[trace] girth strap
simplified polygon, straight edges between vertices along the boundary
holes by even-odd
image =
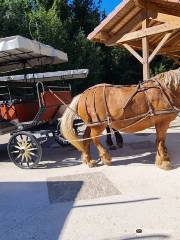
[[[104,84],[103,91],[104,106],[105,107],[106,117],[108,126],[111,128],[112,120],[109,110],[107,103],[106,92],[106,84]]]

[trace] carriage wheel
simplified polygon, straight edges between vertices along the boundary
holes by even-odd
[[[8,144],[8,153],[11,160],[17,166],[24,169],[31,169],[37,166],[40,161],[42,157],[42,150],[41,146],[34,136],[26,132],[21,132],[14,134],[11,138]]]
[[[63,147],[68,146],[69,146],[69,144],[65,138],[64,140],[64,137],[60,134],[62,133],[56,132],[55,135],[55,139],[56,143],[57,143]]]

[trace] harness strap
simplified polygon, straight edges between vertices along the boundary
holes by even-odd
[[[155,113],[152,107],[152,105],[149,98],[147,91],[149,89],[144,89],[144,91],[143,91],[145,95],[146,101],[148,105],[149,111],[150,116],[155,116]]]
[[[87,101],[87,95],[86,93],[85,102],[85,107],[86,113],[89,119],[91,120],[91,117],[89,113],[88,114]],[[88,90],[89,92],[89,89]]]
[[[104,84],[103,91],[104,106],[105,107],[106,117],[108,125],[110,127],[110,131],[111,129],[112,120],[111,115],[108,108],[106,94],[106,84]]]
[[[95,101],[96,95],[96,88],[94,88],[93,95],[93,105],[94,111],[93,111],[95,115],[96,121],[100,121],[99,117],[96,110],[96,105]]]
[[[177,111],[180,111],[180,109],[179,109],[175,106],[173,104],[169,96],[166,92],[162,86],[159,82],[158,80],[153,80],[156,82],[162,93],[166,98],[167,101],[171,108]]]
[[[141,87],[140,82],[137,86],[136,90],[135,91],[132,95],[128,100],[124,107],[123,106],[123,110],[125,110],[129,104],[139,91],[140,87]]]

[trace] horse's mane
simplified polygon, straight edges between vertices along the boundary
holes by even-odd
[[[162,84],[163,82],[165,86],[170,89],[174,88],[175,90],[179,87],[180,83],[180,68],[177,69],[168,71],[169,72],[164,72],[159,74],[152,78],[153,79],[162,80]]]

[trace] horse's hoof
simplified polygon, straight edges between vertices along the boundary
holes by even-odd
[[[104,165],[111,166],[112,164],[112,160],[110,159],[102,159],[101,157],[101,160]]]
[[[119,143],[116,145],[120,148],[123,148],[123,143]]]
[[[112,166],[111,165],[112,157],[110,156],[108,152],[104,152],[101,156],[100,154],[100,159],[104,165]]]
[[[112,166],[112,162],[110,161],[104,161],[104,164],[108,166]]]
[[[167,161],[163,161],[163,162],[160,163],[162,164],[156,164],[158,167],[164,170],[169,171],[167,170],[172,170],[173,168],[171,162]]]
[[[87,163],[90,169],[91,168],[98,166],[97,165],[96,160],[92,160]]]
[[[160,156],[156,156],[155,165],[160,168],[164,170],[172,170],[173,167],[172,166],[169,156],[161,157]]]
[[[114,145],[112,145],[108,148],[111,150],[116,150],[118,148]]]

